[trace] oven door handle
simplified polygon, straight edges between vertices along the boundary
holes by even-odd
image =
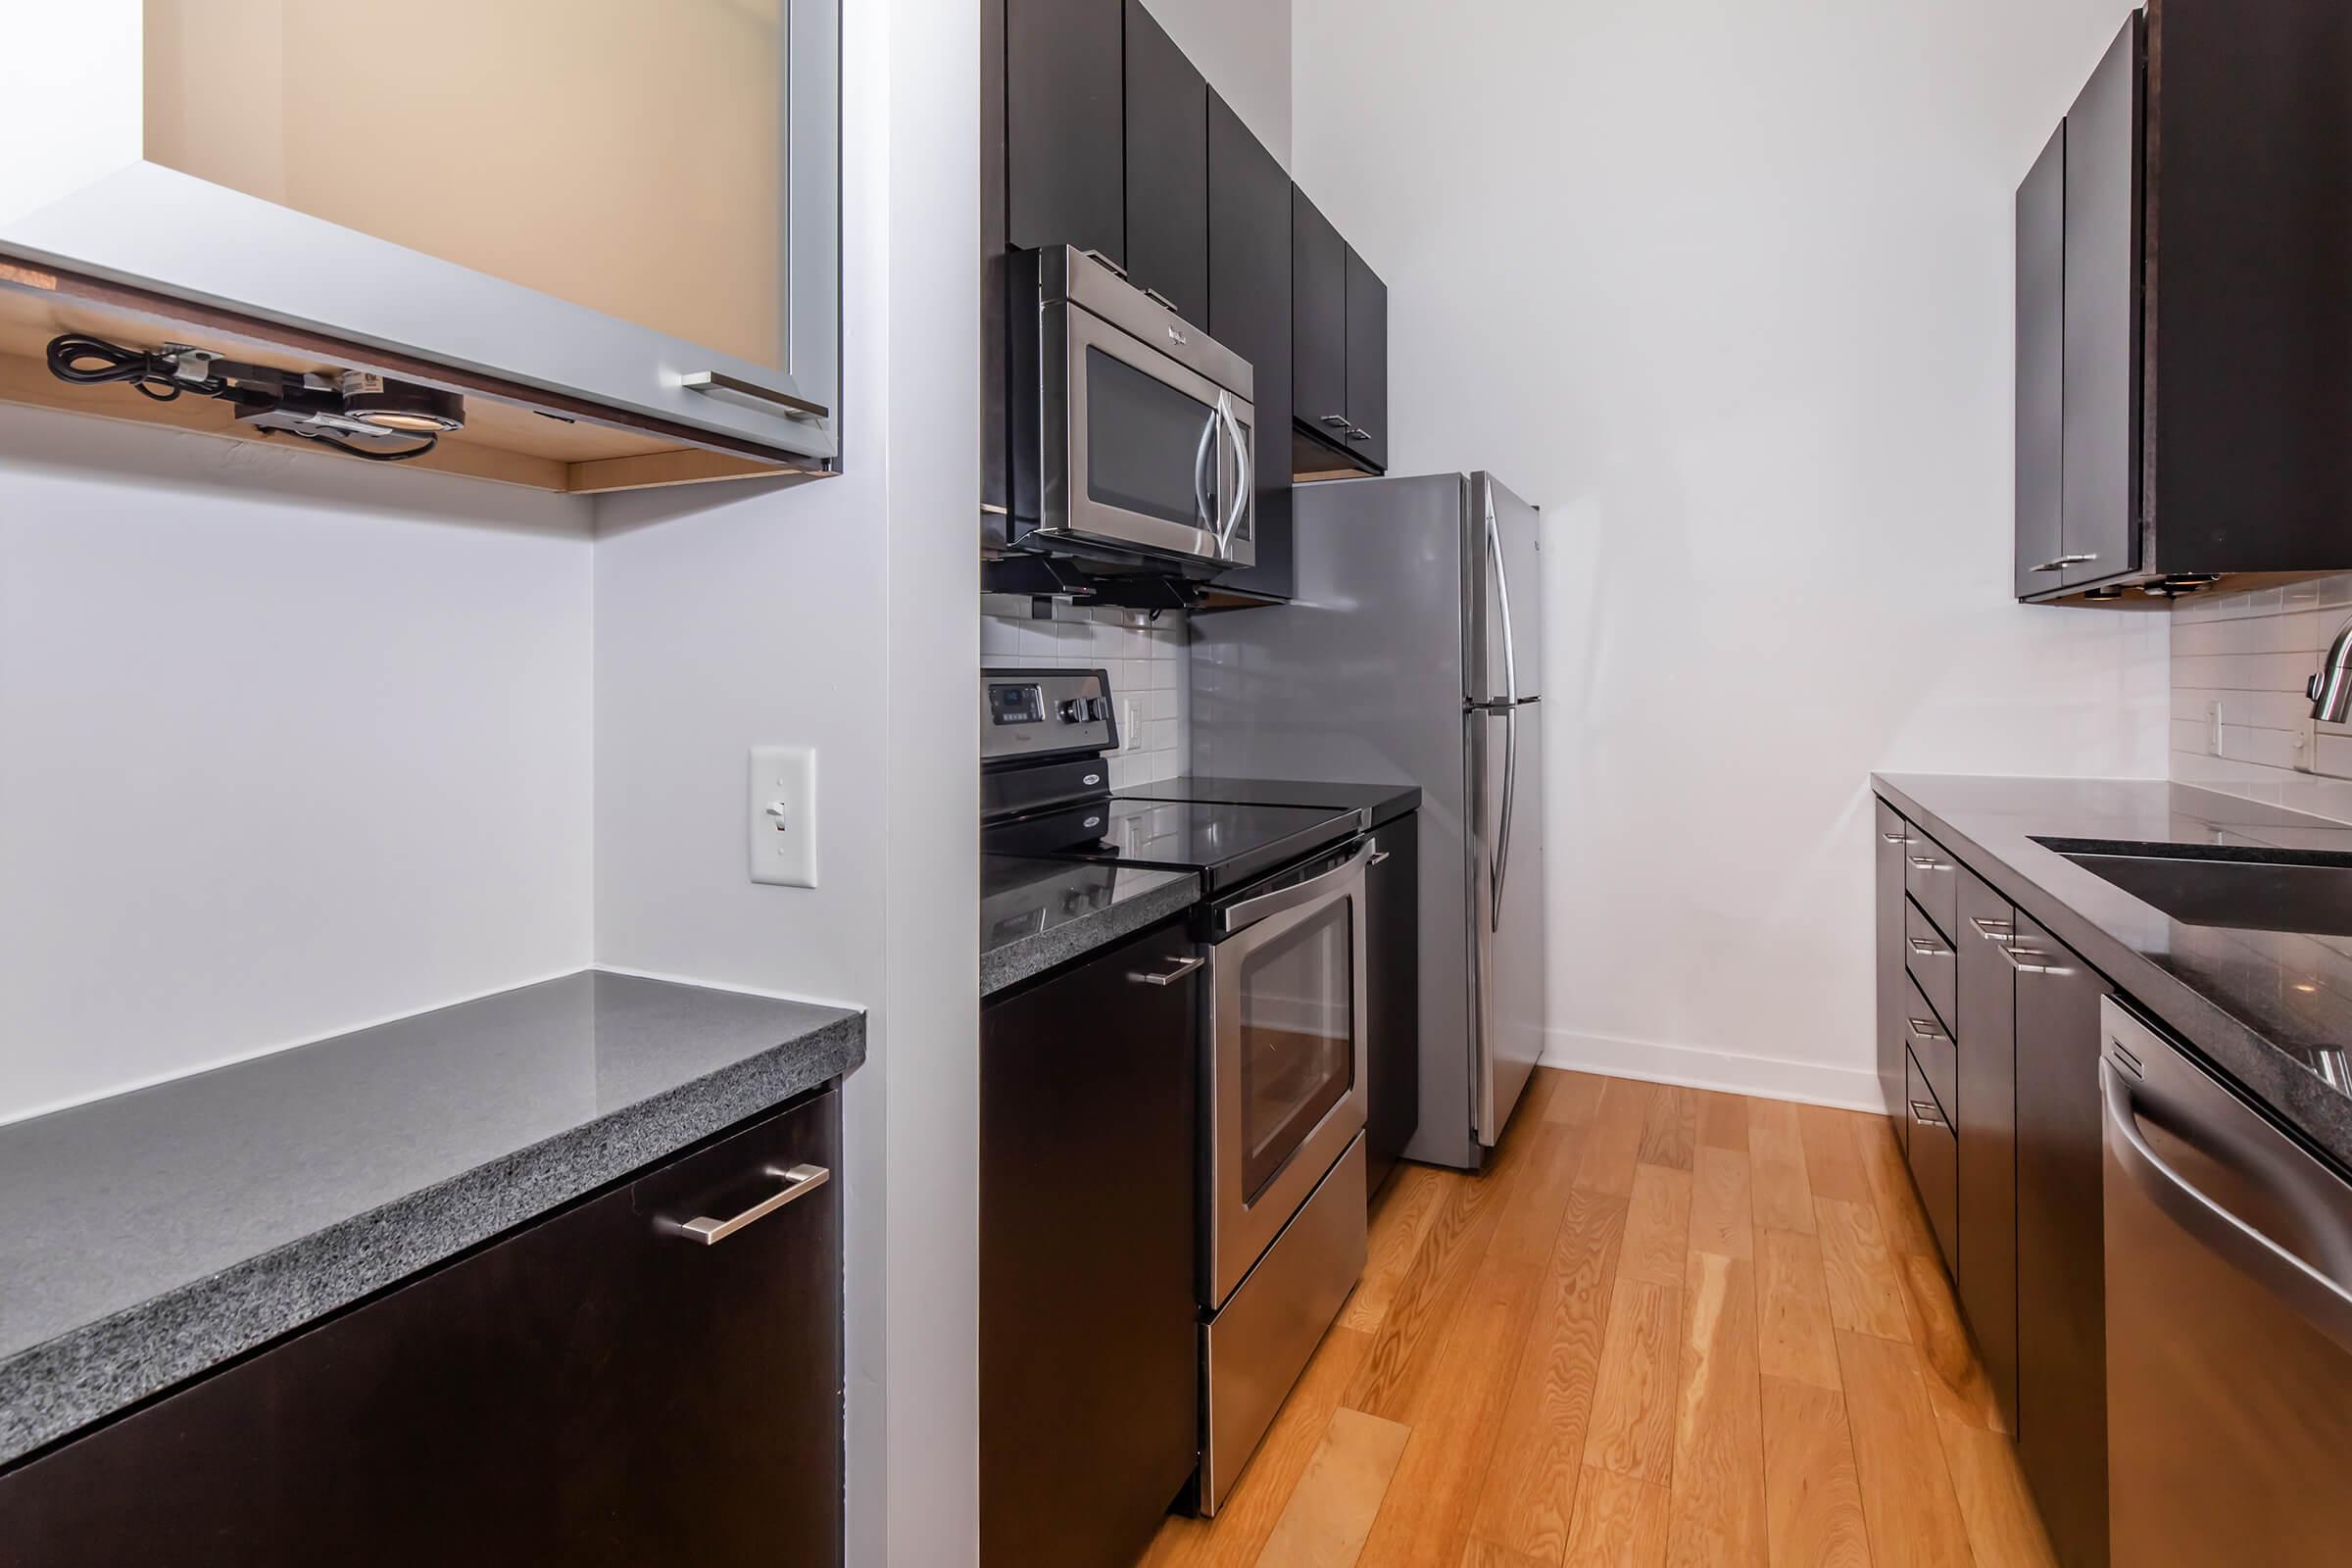
[[[1214,919],[1220,936],[1229,936],[1275,915],[1316,903],[1332,895],[1344,884],[1360,876],[1377,850],[1376,841],[1368,838],[1345,862],[1312,879],[1232,905],[1219,911]]]

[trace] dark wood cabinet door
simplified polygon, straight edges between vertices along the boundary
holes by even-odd
[[[1366,1152],[1367,1194],[1376,1196],[1418,1125],[1420,1044],[1418,811],[1376,828],[1377,856],[1367,874],[1367,1004],[1369,1018]]]
[[[2142,18],[2134,13],[2082,92],[2066,120],[2064,166],[2064,416],[2062,546],[2068,563],[2057,576],[2069,588],[2137,568],[2142,469],[2141,350],[2143,142]]]
[[[1187,319],[1206,327],[1207,284],[1207,85],[1202,76],[1138,0],[1125,0],[1125,234],[1130,280],[1162,296]]]
[[[1348,427],[1347,330],[1347,246],[1337,230],[1302,190],[1292,189],[1293,384],[1295,416],[1322,437],[1345,450]]]
[[[1196,950],[1181,924],[1160,927],[1060,975],[993,1003],[982,1011],[980,1225],[980,1558],[983,1568],[1085,1568],[1135,1561],[1194,1471],[1198,1433],[1196,977],[1156,986],[1140,977],[1175,974]]]
[[[1874,801],[1873,828],[1876,880],[1877,1062],[1886,1109],[1900,1143],[1906,1141],[1908,1124],[1905,1078],[1905,1011],[1913,989],[1903,962],[1905,822],[1885,801]]]
[[[2064,946],[2021,911],[2016,921],[2015,1083],[2018,1339],[2016,1426],[2022,1464],[2064,1568],[2106,1568],[2108,1545],[2101,1107],[2096,1065],[2101,1051],[2099,1003],[2111,988]]]
[[[1123,10],[1108,0],[1005,0],[1005,112],[1007,219],[1009,245],[1018,250],[1063,243],[1102,254],[1121,267],[1126,266],[1124,168],[1124,83]]]
[[[2008,955],[2015,913],[2006,900],[1963,866],[1958,890],[1959,962],[1956,1102],[1947,1106],[1955,1122],[1957,1141],[1957,1278],[1959,1297],[2001,1411],[2014,1428],[2017,1371],[2015,1054],[2015,969]]]
[[[1345,254],[1345,376],[1349,445],[1359,459],[1384,471],[1388,464],[1388,287],[1350,246]]]
[[[779,1190],[771,1170],[839,1166],[838,1096],[829,1092],[469,1254],[0,1477],[0,1563],[54,1568],[167,1562],[178,1568],[291,1568],[328,1562],[363,1568],[412,1568],[424,1563],[711,1564],[835,1563],[842,1556],[841,1189],[829,1180],[711,1247],[666,1231],[662,1221],[731,1216]]]
[[[1218,586],[1288,600],[1295,585],[1290,443],[1293,405],[1292,188],[1288,172],[1213,89],[1208,104],[1209,218],[1208,332],[1252,364],[1255,448],[1255,563],[1251,567],[1217,578]]]
[[[2066,232],[2066,126],[2061,124],[2016,194],[2015,592],[2023,598],[2060,588],[2064,498]]]

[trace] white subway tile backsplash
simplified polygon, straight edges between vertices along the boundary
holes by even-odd
[[[2352,823],[2352,778],[2323,776],[2352,772],[2352,737],[2322,735],[2316,752],[2317,774],[2298,770],[2311,707],[2303,689],[2352,605],[2352,573],[2257,592],[2181,601],[2172,612],[2171,776],[2181,782]],[[2212,711],[2220,704],[2218,734]]]

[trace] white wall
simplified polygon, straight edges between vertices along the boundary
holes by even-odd
[[[1291,164],[1293,141],[1293,0],[1145,0],[1146,8],[1243,121],[1287,168]]]
[[[590,960],[590,535],[586,502],[68,415],[0,406],[0,1121],[580,967]]]
[[[1441,9],[1420,0],[1297,0],[1295,172],[1390,285],[1395,470],[1490,466],[1546,511],[1553,1058],[1628,1072],[1868,1104],[1873,983],[1866,772],[1883,769],[2162,776],[2166,739],[2165,616],[2020,608],[2010,600],[2013,189],[2126,15],[2127,0],[1466,0]]]

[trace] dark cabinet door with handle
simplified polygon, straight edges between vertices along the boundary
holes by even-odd
[[[1168,924],[988,1005],[982,1010],[980,1139],[980,1560],[985,1568],[1085,1568],[1135,1561],[1194,1470],[1198,1434],[1197,1202],[1198,954],[1183,925]]]
[[[1375,830],[1376,853],[1366,877],[1367,940],[1368,1081],[1367,1085],[1366,1178],[1368,1196],[1376,1196],[1418,1126],[1420,1048],[1418,811],[1408,813]]]
[[[63,1568],[152,1562],[182,1568],[289,1568],[324,1563],[390,1568],[431,1563],[752,1564],[840,1562],[842,1549],[841,1212],[838,1096],[828,1091],[353,1308],[0,1478],[0,1564]]]
[[[1294,403],[1297,417],[1343,451],[1348,429],[1347,363],[1347,246],[1338,231],[1304,192],[1294,188],[1292,195],[1293,223],[1292,291],[1294,315]]]
[[[2111,989],[2100,976],[2021,910],[2015,919],[2015,1087],[2017,1248],[2017,1433],[2021,1461],[2064,1568],[2105,1568],[2108,1558],[2104,1247],[2102,1190],[2103,1128],[2097,1063],[2101,1051],[2100,1001]]]
[[[1060,243],[1100,253],[1121,268],[1126,267],[1123,11],[1108,0],[1004,0],[1006,199],[1009,245],[1018,251]]]
[[[2015,593],[2023,599],[2059,586],[2063,568],[2066,245],[2066,126],[2061,123],[2016,196],[2016,304]]]
[[[2083,89],[2066,120],[2064,160],[2063,500],[2060,585],[2071,588],[2131,571],[2138,565],[2142,454],[2142,18],[2134,13]]]
[[[1125,239],[1130,281],[1162,297],[1187,319],[1206,329],[1208,251],[1207,246],[1207,82],[1138,0],[1125,0]]]
[[[2017,1394],[2015,1050],[2015,973],[2020,957],[2013,952],[2015,911],[1999,894],[1964,867],[1959,871],[1957,1077],[1952,1112],[1957,1137],[1957,1280],[1959,1296],[2001,1413],[2014,1431]]]
[[[1256,560],[1250,567],[1219,577],[1218,586],[1287,600],[1295,587],[1290,443],[1293,378],[1293,223],[1291,179],[1280,163],[1213,90],[1208,103],[1208,297],[1206,328],[1214,338],[1252,364],[1256,457],[1255,495]]]
[[[1346,413],[1349,425],[1346,438],[1359,460],[1384,470],[1388,465],[1388,288],[1350,245],[1345,255]]]

